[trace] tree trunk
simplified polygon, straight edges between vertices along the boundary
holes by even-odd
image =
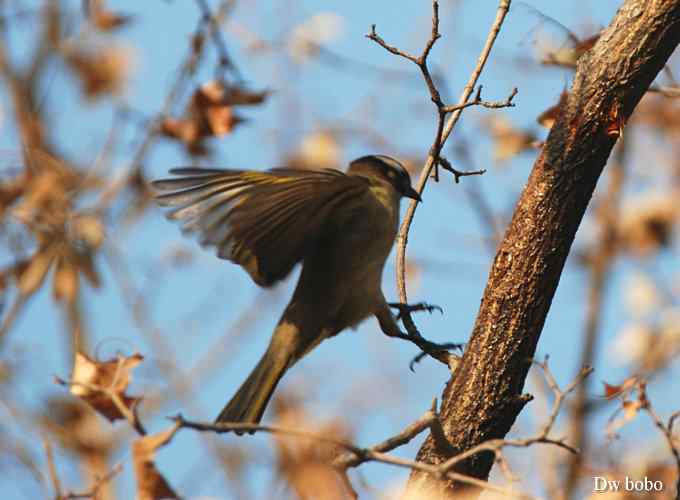
[[[573,85],[518,202],[510,224],[496,254],[473,331],[460,365],[443,392],[441,414],[444,430],[455,451],[461,452],[487,440],[504,437],[531,396],[522,394],[526,376],[569,251],[596,184],[618,136],[618,132],[680,41],[680,0],[627,0],[594,47],[579,59]],[[424,498],[445,498],[462,485],[450,480],[441,480],[421,471],[412,471],[407,493],[425,493]],[[487,479],[494,458],[492,453],[485,452],[458,463],[454,471],[481,479]],[[418,452],[417,460],[438,465],[453,455],[445,447],[438,447],[431,434]]]

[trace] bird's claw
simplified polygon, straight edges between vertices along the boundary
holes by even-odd
[[[429,356],[447,365],[452,372],[457,365],[460,358],[460,356],[449,351],[452,350],[462,350],[464,344],[460,343],[449,343],[437,344],[421,338],[424,344],[418,344],[421,350],[421,352],[412,359],[409,364],[409,369],[414,372],[414,366],[422,360],[425,356]]]
[[[412,312],[426,311],[430,313],[436,310],[443,314],[443,310],[440,306],[434,305],[424,302],[414,304],[402,303],[387,303],[392,308],[397,309],[398,313],[396,317],[397,321],[401,321],[406,329],[406,333],[402,332],[396,335],[392,334],[391,335],[414,343],[421,351],[409,364],[410,371],[414,371],[414,365],[428,355],[448,366],[452,371],[455,367],[459,358],[460,357],[448,351],[462,348],[463,344],[453,343],[447,343],[439,344],[429,341],[421,335],[411,316]]]
[[[443,308],[440,306],[423,302],[413,304],[392,302],[387,304],[392,308],[397,309],[397,321],[402,320],[405,315],[414,312],[426,311],[431,314],[432,312],[436,310],[443,314]]]

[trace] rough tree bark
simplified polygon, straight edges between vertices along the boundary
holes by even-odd
[[[461,363],[443,392],[441,414],[445,432],[455,452],[461,452],[490,439],[504,437],[531,396],[522,394],[525,379],[570,248],[594,189],[618,135],[617,128],[624,123],[680,41],[680,0],[627,0],[593,48],[580,58],[569,97],[551,131],[514,211],[513,217],[496,254],[473,331]],[[462,485],[450,480],[443,480],[419,471],[412,471],[406,494],[420,492],[426,498],[445,498]],[[487,479],[494,458],[492,453],[484,452],[460,463],[452,470],[481,479]],[[417,460],[439,465],[452,456],[450,447],[440,446],[430,434],[419,451]]]

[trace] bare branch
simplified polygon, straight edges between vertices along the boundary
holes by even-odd
[[[680,411],[677,411],[670,416],[667,424],[664,423],[653,407],[646,394],[646,382],[640,382],[638,386],[639,396],[639,400],[642,404],[641,407],[649,416],[656,426],[662,433],[675,461],[677,477],[676,482],[676,498],[680,498],[680,448],[675,442],[673,435],[673,426],[676,418],[680,415]]]
[[[95,499],[99,498],[100,490],[118,474],[123,470],[123,463],[118,463],[108,472],[95,480],[91,487],[84,491],[78,492],[68,492],[56,499],[57,500]]]
[[[47,435],[42,435],[42,441],[45,452],[47,462],[48,472],[49,477],[54,489],[55,498],[62,498],[62,488],[61,484],[56,468],[52,446]]]
[[[347,469],[356,467],[367,462],[379,462],[429,473],[441,478],[447,478],[514,497],[531,498],[525,494],[520,493],[452,471],[455,465],[481,452],[488,451],[493,452],[508,478],[515,479],[502,453],[504,447],[527,447],[537,444],[548,444],[560,447],[574,453],[579,452],[561,439],[551,438],[549,435],[565,399],[593,370],[585,366],[574,380],[564,389],[560,389],[548,367],[547,356],[544,362],[534,362],[543,372],[549,386],[555,397],[552,410],[543,428],[534,436],[522,439],[507,440],[501,439],[490,440],[461,453],[438,465],[432,465],[422,462],[405,459],[386,453],[406,444],[426,429],[430,429],[433,435],[437,436],[437,445],[442,448],[453,450],[444,433],[436,408],[436,399],[433,403],[432,408],[397,434],[371,447],[363,448],[344,440],[313,432],[280,426],[244,423],[207,423],[190,421],[179,415],[171,419],[177,426],[205,432],[225,433],[238,431],[251,433],[260,432],[285,435],[309,439],[339,447],[347,452],[332,461],[332,466],[338,469],[343,477],[343,481],[349,481],[346,475]],[[347,491],[354,492],[350,484]]]
[[[454,182],[459,183],[460,178],[465,176],[482,175],[486,173],[486,169],[477,170],[471,171],[461,171],[454,168],[448,160],[444,157],[440,156],[438,160],[439,160],[439,165],[445,170],[451,172],[454,176]]]
[[[481,99],[481,94],[482,86],[480,85],[474,99],[470,101],[460,104],[445,106],[442,108],[444,112],[448,113],[464,109],[475,105],[490,109],[497,109],[510,107],[514,107],[513,99],[518,93],[517,87],[514,87],[509,96],[505,100],[493,101],[486,101]]]
[[[448,106],[443,103],[440,93],[432,77],[428,64],[428,58],[436,42],[442,36],[439,32],[439,6],[437,0],[432,1],[432,23],[431,34],[420,56],[415,56],[387,43],[376,33],[376,25],[372,25],[370,33],[365,36],[375,42],[389,52],[412,62],[418,66],[429,91],[431,99],[436,108],[438,117],[436,134],[416,188],[422,195],[428,178],[434,169],[434,177],[438,179],[437,167],[441,164],[440,152],[464,108],[474,105],[485,105],[481,98],[481,85],[478,90],[475,99],[468,103],[468,99],[477,82],[510,5],[510,0],[501,0],[496,20],[492,27],[477,65],[459,100],[459,105]],[[400,303],[407,304],[405,277],[405,254],[409,231],[417,202],[413,201],[408,208],[397,237],[397,281]],[[431,346],[421,347],[423,352],[451,367],[452,358],[444,350],[445,357],[440,349],[435,349]],[[403,323],[412,337],[421,338],[410,314],[408,312],[403,315]],[[513,106],[512,100],[517,93],[516,87],[507,99],[501,102],[486,102],[487,107],[496,108]],[[447,170],[453,173],[455,181],[459,182],[460,177],[471,175],[481,175],[484,171],[462,172],[453,169],[447,161]],[[452,113],[447,123],[445,116],[449,113]],[[414,361],[418,360],[423,356],[419,355]]]
[[[401,50],[394,46],[387,44],[376,32],[376,26],[374,23],[371,27],[371,32],[365,36],[371,40],[377,43],[386,50],[395,55],[402,57],[411,61],[416,64],[420,64],[420,58],[412,55]]]
[[[416,190],[422,194],[429,178],[438,163],[438,158],[440,151],[459,119],[462,109],[454,110],[444,124],[443,113],[440,105],[437,105],[439,118],[436,137],[416,186]],[[477,63],[459,99],[458,104],[465,104],[469,99],[486,63],[504,20],[510,8],[510,0],[501,0],[498,6],[496,18],[491,28]],[[397,284],[400,302],[408,303],[405,278],[406,268],[406,247],[411,224],[415,214],[417,204],[414,200],[408,207],[397,237]],[[434,1],[433,34],[438,35],[438,10]],[[427,51],[423,54],[428,55],[435,38],[432,35],[426,46]],[[437,104],[438,92],[433,92],[428,82],[432,99]],[[427,67],[425,59],[420,70]]]
[[[180,428],[187,428],[203,432],[227,433],[237,431],[243,431],[251,433],[262,432],[298,437],[333,445],[346,450],[348,454],[340,456],[333,464],[343,475],[347,469],[368,462],[378,462],[425,472],[469,484],[511,497],[524,498],[532,498],[531,496],[517,492],[451,471],[446,471],[437,466],[398,457],[384,453],[409,442],[414,437],[431,426],[433,420],[438,418],[431,409],[419,419],[398,434],[370,448],[361,448],[347,441],[308,431],[280,426],[243,423],[205,423],[186,420],[181,414],[170,419]]]
[[[626,0],[593,48],[581,57],[566,103],[554,124],[518,201],[502,242],[498,246],[469,342],[455,376],[451,378],[443,393],[442,406],[447,418],[443,425],[450,442],[460,450],[467,450],[490,438],[504,438],[529,399],[522,392],[529,366],[527,358],[534,353],[575,236],[620,129],[680,41],[680,4],[673,0],[654,2],[654,9],[644,9],[640,0]],[[460,489],[460,484],[413,471],[410,482],[412,489],[434,496],[442,496]],[[487,479],[493,463],[493,453],[485,453],[457,464],[456,471],[482,479]],[[432,438],[428,438],[418,453],[418,460],[436,464],[451,457],[440,454]],[[625,64],[631,54],[635,54],[635,65]]]
[[[366,461],[370,453],[383,453],[404,445],[424,430],[433,425],[438,419],[436,413],[431,409],[422,416],[399,433],[369,448],[361,450],[360,454],[355,453],[353,450],[349,453],[339,457],[333,462],[334,466],[345,469],[355,467]]]
[[[224,2],[219,10],[223,11],[218,15],[213,14],[206,0],[196,0],[196,3],[210,26],[210,34],[219,56],[219,66],[221,70],[229,69],[237,79],[241,79],[238,69],[234,64],[229,56],[226,41],[225,41],[220,28],[219,20],[231,6],[232,2]],[[222,79],[223,75],[219,78]]]

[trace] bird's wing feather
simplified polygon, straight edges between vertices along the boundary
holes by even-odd
[[[320,237],[337,208],[361,199],[368,190],[368,183],[363,178],[347,175],[335,170],[317,170],[275,169],[265,172],[234,170],[204,169],[191,167],[171,170],[179,177],[154,181],[153,186],[162,193],[157,196],[159,205],[175,207],[168,215],[169,219],[182,220],[182,230],[199,233],[203,245],[216,247],[218,256],[241,265],[260,286],[270,286],[288,275],[296,263],[302,260]]]

